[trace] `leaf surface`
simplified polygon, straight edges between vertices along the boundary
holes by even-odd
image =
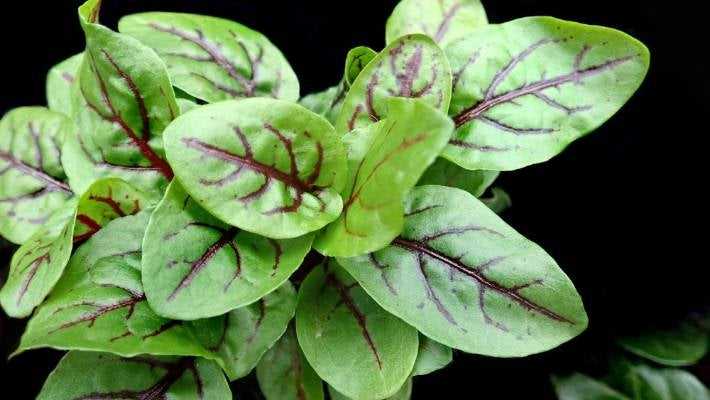
[[[455,187],[466,191],[477,197],[481,197],[499,175],[499,171],[494,171],[478,170],[472,171],[464,169],[453,163],[443,158],[438,158],[426,171],[417,184],[418,186],[429,185],[437,185]]]
[[[451,348],[441,344],[423,335],[419,335],[419,349],[416,361],[412,373],[413,376],[427,375],[438,370],[442,369],[452,362],[453,358],[453,353]]]
[[[232,395],[223,374],[214,362],[200,358],[156,357],[143,356],[132,358],[120,358],[110,354],[73,351],[65,355],[45,383],[37,399],[41,400],[138,399],[170,399],[191,400],[214,399],[231,399]]]
[[[710,393],[701,381],[690,373],[681,369],[663,368],[661,369],[642,364],[630,365],[625,376],[626,381],[624,386],[626,391],[633,399],[646,400],[706,400],[710,399]]]
[[[51,68],[47,76],[46,85],[46,92],[48,107],[51,110],[70,116],[73,114],[73,107],[72,92],[83,57],[83,53],[79,53],[65,60]]]
[[[259,98],[206,105],[186,114],[175,121],[166,132],[166,148],[168,157],[186,191],[208,211],[231,225],[272,238],[294,238],[316,230],[337,218],[342,208],[341,192],[346,178],[346,161],[343,147],[327,120],[298,105],[279,100]]]
[[[327,259],[323,264],[312,271],[300,286],[296,316],[296,326],[299,343],[306,357],[320,377],[346,396],[359,399],[381,399],[395,394],[410,376],[418,351],[418,335],[416,330],[377,305],[357,283],[332,259]]]
[[[511,228],[476,198],[461,190],[439,186],[422,186],[414,189],[405,202],[406,216],[404,229],[391,245],[380,251],[355,258],[340,258],[340,262],[381,306],[404,320],[432,339],[448,346],[472,353],[502,357],[523,356],[548,350],[575,337],[587,327],[587,317],[580,298],[571,282],[546,252]]]
[[[62,145],[66,134],[72,130],[72,123],[67,117],[42,107],[23,107],[9,111],[0,122],[0,234],[13,243],[22,244],[40,229],[53,212],[63,207],[73,195],[73,190],[64,182],[65,176],[61,161]]]
[[[245,305],[251,304],[277,288],[298,268],[310,248],[313,235],[308,235],[293,239],[278,240],[267,238],[226,225],[212,216],[193,200],[176,181],[170,185],[164,198],[153,214],[145,236],[143,248],[144,254],[142,263],[143,279],[148,300],[157,313],[169,318],[191,320],[216,316]]]
[[[195,97],[208,102],[216,102],[229,99],[251,97],[272,97],[294,102],[299,99],[299,85],[296,75],[280,51],[263,35],[238,23],[224,19],[199,15],[161,12],[152,12],[125,16],[119,23],[119,30],[138,39],[155,50],[164,59],[175,86]]]
[[[625,337],[618,340],[621,347],[634,354],[660,364],[670,366],[686,366],[695,364],[707,354],[710,340],[710,336],[707,330],[703,329],[690,319],[669,328],[658,329],[638,335]]]
[[[395,394],[386,398],[386,400],[408,400],[411,398],[413,386],[413,381],[410,377],[404,384]],[[350,398],[346,396],[339,392],[330,385],[328,388],[331,400],[349,400]]]
[[[630,398],[603,383],[583,374],[577,373],[563,377],[556,376],[552,378],[553,385],[559,400],[631,400]]]
[[[450,45],[446,51],[453,73],[453,94],[449,111],[456,124],[457,130],[442,156],[468,169],[511,170],[548,160],[563,150],[569,143],[590,132],[607,120],[627,101],[640,85],[648,69],[649,55],[645,46],[628,35],[612,29],[569,22],[549,17],[529,17],[480,29]]]
[[[446,116],[419,100],[399,98],[389,99],[390,117],[386,120],[345,135],[343,140],[348,150],[348,161],[349,173],[348,182],[342,194],[345,202],[341,216],[317,237],[314,247],[323,254],[344,257],[354,256],[381,249],[400,233],[404,219],[402,202],[405,195],[416,183],[421,175],[435,159],[450,136],[453,124]]]

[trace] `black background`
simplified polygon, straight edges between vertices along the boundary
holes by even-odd
[[[495,359],[458,353],[448,369],[415,380],[415,398],[426,399],[459,391],[459,398],[553,399],[548,374],[580,370],[593,373],[604,370],[605,355],[614,349],[612,338],[658,324],[674,324],[684,313],[710,305],[706,249],[705,204],[707,147],[700,142],[707,136],[708,97],[710,93],[707,58],[709,34],[700,10],[683,1],[669,2],[607,0],[588,2],[561,0],[485,1],[491,23],[529,15],[546,15],[619,28],[645,42],[652,52],[652,68],[643,86],[625,108],[595,133],[580,140],[550,162],[503,175],[498,183],[512,195],[514,206],[504,217],[518,230],[547,249],[571,277],[584,298],[591,321],[589,330],[577,339],[545,354],[519,359]],[[299,77],[303,94],[328,87],[339,80],[346,51],[357,44],[383,48],[385,22],[396,0],[332,1],[321,7],[317,1],[175,0],[106,0],[101,21],[114,29],[120,16],[138,11],[161,10],[211,14],[239,21],[267,35],[286,55]],[[76,17],[76,1],[19,1],[3,11],[0,74],[0,114],[20,105],[44,104],[44,82],[46,71],[55,63],[83,49],[83,39]],[[61,353],[40,350],[24,354],[5,364],[0,360],[0,398],[16,389],[13,399],[33,398]],[[0,314],[0,356],[6,356],[16,346],[24,324]],[[253,379],[233,385],[238,399],[258,398]],[[707,362],[693,369],[706,383],[710,383],[710,369]],[[0,266],[9,263],[9,253],[0,247]]]

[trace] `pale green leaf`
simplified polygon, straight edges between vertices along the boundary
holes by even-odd
[[[410,377],[404,384],[395,394],[386,398],[385,400],[408,400],[411,398],[413,386],[413,382]],[[330,385],[328,388],[331,400],[349,400],[350,398],[346,396],[339,392]]]
[[[491,184],[497,179],[500,172],[480,170],[472,171],[461,168],[456,164],[442,158],[438,158],[426,171],[417,184],[418,186],[427,185],[437,185],[455,187],[466,191],[477,197],[481,197]]]
[[[451,348],[435,341],[423,335],[419,335],[419,349],[416,361],[412,373],[413,376],[426,375],[441,369],[450,364],[453,358],[453,353]]]
[[[51,68],[47,76],[46,85],[46,96],[49,109],[69,116],[73,115],[72,96],[72,88],[76,80],[83,57],[83,53],[79,53],[65,60]]]

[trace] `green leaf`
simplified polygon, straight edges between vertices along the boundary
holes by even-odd
[[[559,400],[632,400],[603,383],[583,374],[577,373],[565,377],[555,376],[551,379]]]
[[[497,179],[499,172],[482,170],[472,171],[464,169],[453,163],[443,158],[438,158],[432,166],[428,168],[417,184],[418,186],[429,185],[437,185],[455,187],[466,191],[477,197],[481,197],[492,183]]]
[[[73,87],[83,58],[83,53],[79,53],[65,60],[51,68],[47,76],[46,85],[46,91],[47,101],[49,109],[69,116],[73,115],[72,96]]]
[[[695,364],[707,354],[710,340],[710,334],[691,320],[687,320],[670,328],[658,329],[635,336],[624,337],[618,340],[621,347],[634,354],[660,364],[670,366],[686,366]]]
[[[512,201],[509,195],[503,189],[495,187],[491,189],[491,196],[480,199],[486,206],[496,213],[500,214],[512,206]]]
[[[231,399],[232,395],[223,374],[214,362],[200,358],[150,357],[144,356],[126,359],[102,353],[72,351],[65,355],[45,383],[37,399],[42,400],[113,399],[171,399],[190,400],[213,399]]]
[[[256,374],[260,388],[267,400],[323,400],[324,398],[322,382],[304,356],[299,347],[294,329],[291,327],[262,358],[256,368]]]
[[[668,369],[670,368],[659,369],[642,364],[630,365],[625,377],[627,381],[624,386],[629,395],[635,400],[706,400],[710,399],[710,393],[703,383],[694,376],[688,372],[680,369]]]
[[[172,182],[164,198],[153,214],[144,239],[143,280],[148,300],[157,313],[163,316],[176,319],[190,320],[215,316],[252,303],[279,287],[299,266],[310,249],[313,235],[308,235],[293,239],[274,240],[226,225],[212,216],[195,202],[177,182]]]
[[[265,36],[238,23],[220,18],[188,14],[155,12],[125,16],[119,23],[119,30],[136,38],[154,49],[165,61],[175,86],[192,95],[207,102],[216,102],[228,99],[250,97],[272,97],[294,102],[299,99],[299,84],[295,74],[282,54]]]
[[[133,216],[128,216],[112,221],[77,250],[70,261],[68,269],[47,300],[39,307],[29,323],[16,353],[35,348],[48,347],[64,349],[102,351],[130,357],[141,354],[172,355],[192,355],[212,358],[211,353],[198,344],[193,334],[179,322],[160,319],[148,306],[142,289],[140,271],[134,267],[139,265],[141,242],[150,213],[145,211]]]
[[[74,193],[64,181],[65,175],[60,159],[62,144],[66,135],[73,129],[71,121],[65,116],[42,107],[23,107],[9,111],[0,122],[0,235],[17,244],[22,244],[40,229],[53,212],[63,207]]]
[[[649,55],[645,46],[628,35],[612,29],[569,22],[549,17],[529,17],[479,29],[448,47],[446,52],[454,72],[453,93],[449,112],[458,127],[443,156],[467,169],[510,170],[545,161],[559,153],[571,142],[595,129],[613,115],[627,101],[640,85],[648,69]]]
[[[433,340],[423,335],[419,335],[419,348],[417,358],[412,373],[413,376],[426,375],[436,371],[442,369],[452,362],[453,356],[452,349]]]
[[[206,105],[180,117],[167,129],[165,139],[167,155],[179,179],[189,194],[211,213],[231,225],[272,238],[294,238],[319,229],[338,217],[343,206],[339,193],[345,184],[346,164],[344,150],[331,125],[324,119],[296,104],[274,99],[255,98]]]
[[[296,318],[296,326],[299,343],[306,357],[319,376],[344,395],[358,399],[383,399],[396,393],[409,377],[416,359],[418,350],[418,335],[416,330],[379,307],[354,280],[332,259],[327,259],[324,264],[314,269],[300,286]]]
[[[148,205],[144,195],[123,181],[111,177],[96,182],[84,193],[78,201],[72,200],[61,209],[56,211],[45,224],[30,240],[23,244],[13,257],[7,282],[0,293],[0,301],[7,314],[14,317],[26,317],[49,293],[61,276],[69,259],[74,243],[83,242],[92,236],[111,220],[128,215],[135,214]]]
[[[548,350],[575,337],[587,327],[587,318],[581,300],[572,283],[545,251],[515,231],[477,199],[462,190],[438,186],[425,186],[414,188],[405,202],[406,216],[404,230],[386,249],[364,256],[338,260],[382,307],[401,318],[429,337],[445,345],[472,353],[502,357],[523,356]]]
[[[488,23],[486,14],[483,6],[479,0],[403,0],[397,6],[387,21],[386,32],[387,44],[404,35],[416,33],[422,33],[431,37],[443,48],[455,40],[468,35],[474,32]]]
[[[281,287],[250,305],[238,308],[222,316],[209,319],[193,321],[189,324],[198,339],[206,348],[217,355],[223,362],[227,374],[231,381],[244,377],[254,369],[264,354],[283,335],[295,313],[296,303],[296,293],[292,285],[287,281]]]
[[[451,70],[445,55],[430,38],[424,35],[415,34],[402,37],[389,45],[368,63],[352,84],[344,101],[342,108],[335,125],[337,133],[343,133],[364,128],[389,116],[388,99],[396,97],[416,98],[439,110],[447,112],[451,95]]]
[[[386,398],[386,400],[408,400],[411,398],[413,386],[413,382],[410,377],[404,384],[395,394]],[[330,385],[328,388],[331,400],[349,400],[350,398],[346,396],[339,392]]]
[[[404,219],[402,201],[407,192],[415,185],[421,175],[437,156],[450,136],[453,124],[446,116],[419,100],[392,97],[389,101],[390,117],[369,127],[351,132],[343,137],[348,153],[349,178],[346,188],[342,194],[345,201],[342,215],[317,237],[314,247],[323,254],[344,257],[354,256],[381,249],[400,233]]]
[[[118,177],[158,198],[173,175],[171,168],[164,159],[162,132],[179,112],[172,87],[165,66],[160,58],[150,49],[131,37],[114,32],[97,23],[100,1],[90,0],[80,7],[80,15],[87,42],[84,60],[81,65],[74,97],[78,132],[68,135],[62,160],[73,189],[82,194],[92,182],[102,177]]]
[[[366,66],[377,56],[377,52],[366,46],[357,46],[349,51],[346,56],[343,80],[345,83],[345,87],[349,89]]]

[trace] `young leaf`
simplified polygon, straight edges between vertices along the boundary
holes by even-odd
[[[432,37],[442,49],[455,40],[470,34],[480,27],[487,25],[487,17],[483,6],[479,0],[403,0],[397,6],[387,21],[386,30],[387,44],[404,35],[416,33],[422,33]]]
[[[347,89],[351,87],[357,78],[367,65],[377,56],[377,52],[366,46],[357,46],[349,51],[346,56],[345,66],[343,80]]]
[[[708,351],[710,336],[707,331],[698,326],[693,322],[689,320],[670,328],[660,329],[639,335],[621,338],[617,341],[624,349],[636,355],[667,366],[682,366],[693,365],[703,358]]]
[[[165,61],[175,86],[199,99],[209,102],[248,97],[272,97],[294,102],[299,99],[299,85],[296,75],[280,51],[263,35],[233,21],[207,16],[159,12],[151,12],[124,17],[119,23],[120,32],[133,36],[154,49]]]
[[[413,386],[413,382],[410,377],[404,384],[395,394],[386,398],[385,400],[408,400],[411,398]],[[328,388],[331,400],[349,400],[350,398],[346,396],[339,392],[330,385]]]
[[[113,32],[97,23],[100,1],[90,0],[80,7],[80,17],[87,41],[85,55],[80,68],[78,84],[74,93],[76,120],[80,130],[68,137],[62,160],[73,189],[82,194],[95,179],[109,176],[121,178],[156,197],[160,196],[165,186],[173,177],[173,172],[163,157],[162,132],[179,112],[172,87],[165,66],[160,58],[150,49],[131,37]]]
[[[612,29],[569,22],[549,17],[529,17],[479,29],[448,47],[446,52],[454,72],[452,101],[449,113],[455,121],[457,130],[442,156],[468,169],[510,170],[545,161],[562,151],[569,143],[593,130],[613,115],[631,96],[641,84],[649,65],[649,54],[645,46],[628,35]]]
[[[65,355],[45,383],[37,399],[42,400],[61,400],[146,399],[170,399],[191,400],[214,399],[231,399],[232,395],[223,374],[214,362],[200,358],[156,357],[143,356],[132,358],[120,358],[110,354],[73,351]]]
[[[299,347],[294,329],[291,326],[274,346],[263,356],[256,368],[257,380],[266,400],[324,400],[322,381],[306,360]]]
[[[308,235],[293,239],[276,240],[267,238],[226,225],[212,216],[195,202],[177,182],[172,182],[164,198],[153,214],[144,239],[143,280],[149,303],[158,314],[170,318],[188,320],[215,316],[254,302],[280,286],[299,266],[310,249],[313,235]]]
[[[389,102],[390,117],[386,120],[348,134],[342,138],[348,150],[349,179],[343,194],[345,202],[341,216],[317,237],[314,247],[325,255],[346,257],[358,255],[381,249],[401,232],[404,216],[402,201],[407,192],[414,186],[421,175],[437,156],[450,136],[453,124],[446,116],[419,100],[399,98],[391,98]]]
[[[417,358],[412,373],[413,376],[426,375],[446,367],[453,359],[452,349],[433,340],[423,335],[419,335],[419,348]]]
[[[343,133],[364,128],[389,116],[387,99],[394,97],[416,98],[444,112],[448,110],[451,93],[451,70],[445,55],[430,38],[424,35],[415,34],[402,37],[389,45],[368,63],[352,84],[343,102],[342,108],[335,125],[337,133]]]
[[[212,354],[197,343],[192,333],[180,323],[162,319],[153,313],[148,306],[142,289],[140,271],[133,266],[139,265],[141,242],[150,213],[145,211],[133,216],[129,216],[114,220],[78,249],[71,259],[68,269],[47,300],[39,307],[29,323],[16,353],[39,347],[100,351],[109,352],[128,357],[140,354],[173,355],[190,355],[214,358]]]
[[[512,206],[512,201],[509,195],[503,189],[495,187],[491,189],[491,196],[483,198],[480,198],[482,202],[495,213],[500,214]]]
[[[431,167],[428,168],[417,184],[418,186],[429,185],[437,185],[455,187],[466,191],[477,197],[481,197],[492,183],[497,179],[499,172],[495,171],[478,170],[474,171],[466,170],[451,162],[442,158],[438,158]]]
[[[323,264],[312,271],[300,286],[296,316],[296,326],[299,343],[307,359],[320,376],[338,391],[349,397],[360,399],[381,399],[395,394],[410,376],[418,351],[418,334],[415,329],[382,309],[366,293],[333,259],[327,259]]]
[[[225,366],[225,370],[230,380],[235,380],[243,377],[251,372],[264,354],[283,335],[295,313],[296,303],[296,293],[292,285],[287,281],[281,287],[250,305],[238,308],[222,316],[190,322],[189,326],[203,345],[220,358]]]
[[[62,181],[65,177],[61,162],[61,147],[66,134],[72,130],[73,123],[65,116],[41,107],[21,107],[8,112],[0,122],[0,235],[17,244],[21,244],[26,241],[45,224],[52,213],[64,206],[73,193],[69,186]]]
[[[316,230],[337,218],[342,208],[341,192],[346,178],[346,163],[344,150],[331,125],[324,119],[296,104],[274,99],[256,98],[237,101],[228,101],[203,106],[177,119],[166,131],[165,141],[168,158],[182,184],[194,199],[214,215],[231,225],[272,238],[294,238]]]
[[[338,260],[381,306],[404,320],[432,339],[448,346],[472,353],[502,357],[524,356],[550,349],[573,338],[587,327],[587,317],[580,298],[571,282],[544,250],[515,231],[472,195],[461,190],[439,186],[424,186],[413,189],[406,201],[406,216],[404,229],[389,247],[371,254],[354,258],[343,258]]]
[[[79,53],[65,60],[51,68],[47,76],[46,85],[46,91],[47,101],[49,109],[70,116],[73,114],[72,98],[72,88],[75,82],[83,57],[83,53]]]
[[[559,400],[631,400],[630,398],[603,383],[583,374],[577,373],[565,377],[553,376],[552,382]]]

